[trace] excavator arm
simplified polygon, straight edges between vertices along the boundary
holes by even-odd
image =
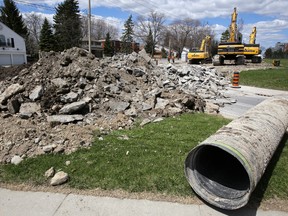
[[[228,42],[237,42],[236,37],[237,39],[237,15],[238,15],[235,7],[234,10],[234,11],[231,16],[231,21],[229,34],[230,33]]]
[[[250,35],[249,45],[250,44],[255,44],[256,38],[256,34],[257,32],[256,27],[253,27],[252,32]]]

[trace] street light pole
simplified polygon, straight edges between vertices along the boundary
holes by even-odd
[[[88,0],[88,41],[89,53],[91,53],[91,0]]]

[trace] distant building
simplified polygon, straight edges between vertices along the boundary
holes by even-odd
[[[277,42],[275,45],[275,47],[271,50],[276,51],[282,50],[283,52],[287,51],[287,49],[288,43]]]
[[[91,39],[91,51],[95,56],[100,58],[103,57],[104,51],[105,39],[99,40]],[[111,40],[111,43],[114,49],[115,54],[116,53],[120,53],[121,51],[122,42],[119,40]],[[82,48],[89,50],[89,43],[88,38],[83,38],[82,41]],[[139,52],[139,43],[134,42],[131,44],[133,51],[138,52]]]
[[[26,47],[25,42],[23,38],[0,21],[0,66],[8,66],[26,64],[27,62]]]

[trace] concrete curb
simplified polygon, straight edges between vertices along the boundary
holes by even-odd
[[[42,192],[32,192],[16,191],[0,188],[0,216],[7,216],[18,215],[27,216],[61,216],[65,215],[70,216],[88,215],[99,216],[139,216],[188,216],[223,216],[227,215],[232,216],[238,216],[242,215],[249,216],[288,216],[288,213],[279,211],[265,211],[261,210],[244,208],[234,211],[219,211],[205,205],[189,205],[158,201],[122,199],[107,197],[99,197],[69,194],[67,195],[58,193]]]

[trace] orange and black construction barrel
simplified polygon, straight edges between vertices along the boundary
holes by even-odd
[[[240,73],[238,72],[234,72],[233,75],[232,86],[230,87],[235,88],[241,88],[241,86],[239,86]]]

